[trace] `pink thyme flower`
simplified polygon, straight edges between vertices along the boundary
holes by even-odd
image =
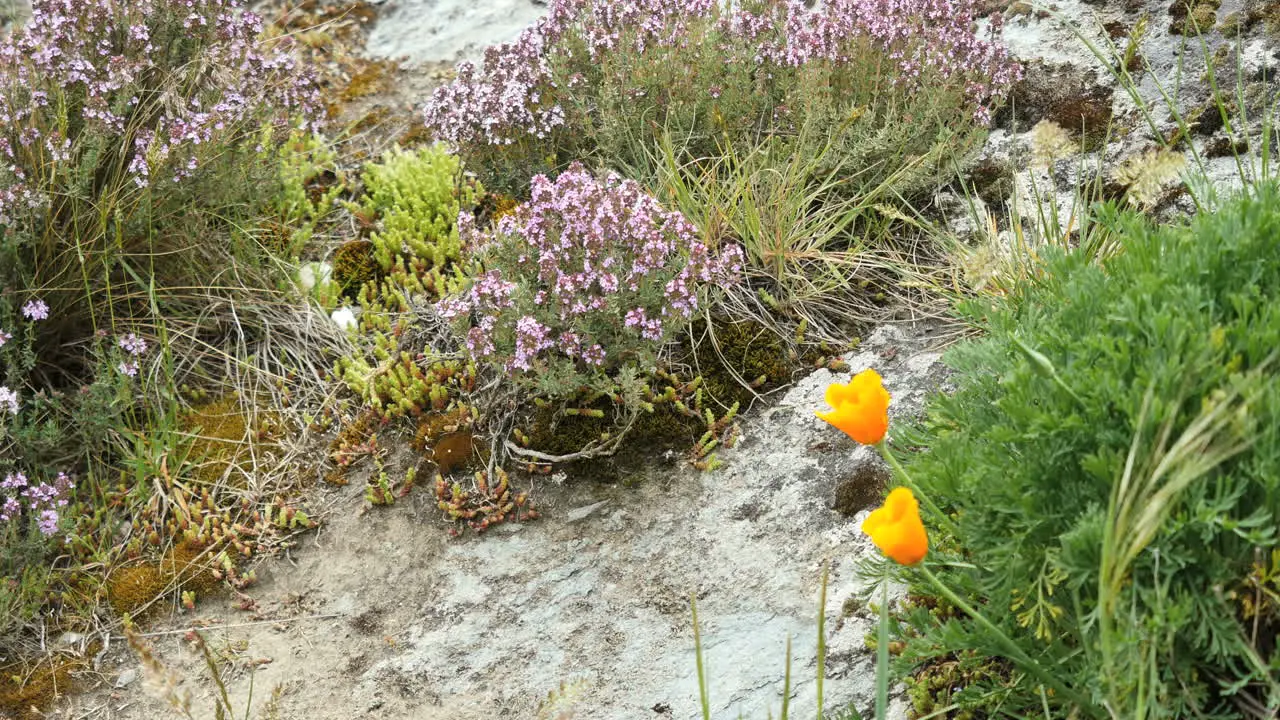
[[[40,513],[40,518],[37,524],[41,533],[47,537],[56,533],[59,519],[58,513],[54,510],[50,509],[46,509]]]
[[[0,407],[7,406],[11,414],[17,415],[19,408],[19,398],[17,392],[9,389],[8,387],[0,386]]]
[[[29,301],[23,306],[22,311],[23,315],[28,319],[32,321],[40,321],[48,318],[49,314],[49,306],[42,300],[38,299],[34,299]]]
[[[131,361],[122,362],[117,365],[118,372],[129,377],[135,377],[138,373],[138,368],[137,364]]]
[[[12,339],[12,335],[0,329],[0,348],[7,342]]]
[[[147,346],[146,341],[132,332],[119,339],[118,343],[120,347],[135,357],[140,356],[146,352]]]
[[[496,228],[475,232],[488,272],[476,278],[466,293],[441,300],[436,306],[441,315],[461,325],[471,358],[491,358],[513,372],[528,372],[555,363],[606,368],[610,360],[628,358],[645,364],[673,328],[686,322],[708,289],[737,281],[742,263],[741,249],[730,245],[714,253],[701,241],[697,229],[680,213],[666,210],[638,184],[612,174],[600,179],[576,163],[553,181],[541,174],[532,180],[532,199],[498,221]]]

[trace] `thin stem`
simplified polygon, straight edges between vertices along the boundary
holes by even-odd
[[[949,588],[926,566],[920,565],[919,570],[950,603],[962,611],[995,637],[1006,652],[1008,658],[1014,661],[1024,670],[1074,704],[1082,711],[1093,717],[1103,717],[1099,709],[1081,695],[1063,684],[1010,639],[1004,632],[988,620]]]
[[[902,479],[904,483],[927,509],[932,514],[937,517],[939,523],[946,531],[950,535],[955,538],[959,537],[958,529],[949,517],[923,492],[889,450],[886,442],[882,441],[875,446],[881,455],[892,468]]]
[[[825,675],[826,644],[825,639],[825,613],[829,572],[829,561],[824,563],[820,599],[818,620],[816,693],[817,715],[817,720],[823,720],[823,686]]]
[[[887,579],[883,579],[881,583],[882,588],[880,608],[880,620],[877,646],[876,701],[876,720],[883,720],[887,717],[888,697],[888,606],[889,599]]]
[[[696,597],[691,593],[690,597],[695,645],[695,654],[702,715],[705,720],[710,720],[711,716],[708,691],[706,683],[706,677],[696,605]]]
[[[788,720],[789,714],[789,705],[791,690],[791,638],[788,636],[786,647],[784,683],[781,713],[780,720]]]

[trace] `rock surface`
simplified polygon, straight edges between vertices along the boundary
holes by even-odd
[[[871,586],[858,572],[859,561],[876,553],[858,528],[867,507],[832,508],[848,479],[883,477],[864,470],[883,461],[815,417],[827,385],[850,376],[821,370],[802,379],[776,404],[745,419],[743,442],[722,454],[723,468],[703,474],[681,462],[656,462],[622,485],[606,485],[584,478],[535,490],[543,520],[449,540],[427,493],[416,492],[395,506],[361,513],[359,488],[335,492],[326,524],[285,562],[276,562],[253,593],[261,617],[279,622],[231,628],[246,615],[202,608],[202,616],[230,627],[208,631],[214,648],[235,648],[233,663],[270,659],[256,672],[256,707],[278,683],[283,689],[281,718],[533,718],[547,693],[568,682],[577,695],[576,717],[597,720],[699,717],[690,594],[697,596],[714,718],[759,718],[779,711],[787,639],[793,644],[793,710],[806,717],[814,711],[818,596],[823,563],[830,562],[826,707],[837,711],[852,703],[865,713],[874,700],[874,661],[863,645],[877,619],[850,598]],[[880,327],[849,360],[852,372],[877,367],[894,398],[891,415],[900,419],[917,411],[927,394],[946,381],[933,340],[898,327]],[[187,677],[199,677],[202,666],[176,635],[156,638],[157,651]],[[134,696],[130,706],[110,718],[153,718],[162,706]],[[130,654],[112,655],[102,670],[111,677],[136,665]],[[248,689],[245,673],[232,679],[233,696],[242,702]],[[878,488],[868,488],[862,504],[879,502]]]
[[[541,16],[545,8],[528,0],[390,0],[380,7],[380,19],[369,35],[367,52],[375,57],[406,58],[410,63],[453,62],[464,59],[478,59],[487,45],[514,40],[524,28]]]

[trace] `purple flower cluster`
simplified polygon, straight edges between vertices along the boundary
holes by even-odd
[[[43,300],[37,299],[33,299],[24,304],[22,311],[23,315],[29,320],[34,321],[39,321],[49,318],[49,307]]]
[[[117,371],[128,377],[135,377],[138,373],[138,365],[137,360],[147,351],[147,345],[144,339],[132,332],[118,339],[118,346],[129,354],[129,358],[117,364]]]
[[[439,139],[462,145],[509,145],[529,136],[541,139],[567,122],[565,107],[558,101],[562,88],[580,93],[586,80],[581,72],[557,72],[565,67],[598,66],[618,51],[639,53],[671,47],[698,53],[707,48],[720,53],[725,65],[752,68],[756,76],[768,79],[786,70],[817,64],[859,73],[867,69],[850,65],[871,46],[890,60],[895,83],[915,88],[942,81],[956,85],[970,100],[977,121],[988,122],[991,103],[1006,93],[1022,72],[1003,47],[974,33],[975,0],[828,0],[811,9],[801,0],[767,0],[727,3],[717,0],[551,0],[547,14],[514,42],[488,48],[482,70],[464,61],[454,82],[436,90],[424,109],[425,123]],[[714,99],[724,88],[714,83],[707,92]]]
[[[469,232],[471,243],[481,245],[491,270],[478,277],[464,296],[444,299],[437,307],[446,318],[468,317],[467,347],[474,358],[497,358],[511,371],[532,371],[541,361],[557,357],[601,368],[609,356],[657,350],[673,326],[688,319],[698,307],[702,289],[735,281],[744,261],[740,248],[730,245],[714,255],[697,238],[696,230],[679,212],[667,212],[636,183],[611,174],[602,181],[576,164],[553,182],[544,176],[533,178],[531,200],[500,220],[492,233]]]
[[[9,522],[17,520],[26,511],[36,522],[40,532],[47,537],[57,532],[59,517],[58,509],[67,506],[70,492],[74,487],[74,482],[64,473],[59,473],[53,484],[42,482],[37,485],[31,483],[25,475],[19,472],[7,474],[0,483],[0,522]]]
[[[525,30],[514,43],[491,46],[486,51],[483,71],[467,60],[459,64],[455,81],[436,90],[424,111],[426,125],[435,129],[437,135],[454,141],[496,145],[512,144],[517,138],[513,127],[542,140],[565,122],[564,110],[545,93],[551,72],[545,56],[543,35],[535,28]]]
[[[231,133],[253,132],[265,112],[280,122],[316,106],[319,96],[309,76],[281,46],[267,50],[258,41],[263,25],[259,17],[243,9],[239,0],[34,0],[30,22],[0,44],[0,223],[26,208],[40,207],[48,199],[39,175],[82,154],[81,137],[112,137],[104,145],[122,150],[128,178],[139,187],[147,186],[161,169],[173,182],[187,178],[198,166],[198,150]],[[65,109],[75,115],[61,124],[55,118]],[[69,138],[59,127],[73,127]]]
[[[147,346],[146,341],[134,333],[130,333],[117,340],[120,347],[134,357],[140,356],[146,352]]]

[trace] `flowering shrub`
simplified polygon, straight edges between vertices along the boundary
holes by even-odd
[[[488,48],[482,68],[464,61],[454,82],[436,90],[424,111],[426,125],[440,138],[455,144],[488,184],[505,189],[518,183],[520,167],[554,166],[561,158],[595,157],[618,166],[643,164],[655,132],[667,131],[691,145],[690,156],[716,152],[718,141],[746,139],[763,133],[790,133],[808,120],[825,124],[826,138],[838,138],[858,115],[865,128],[888,132],[878,142],[892,147],[916,138],[915,151],[936,144],[939,129],[960,135],[989,120],[991,109],[1021,73],[1002,47],[974,35],[975,3],[970,0],[831,0],[811,9],[796,1],[754,0],[743,2],[648,0],[552,0],[545,17],[511,43]],[[876,171],[886,178],[896,167]]]
[[[715,252],[699,241],[695,230],[679,213],[666,211],[636,183],[611,175],[601,181],[577,164],[553,182],[544,176],[534,177],[531,200],[502,218],[491,232],[477,232],[466,213],[460,216],[465,241],[475,249],[488,271],[478,276],[464,294],[443,300],[438,307],[446,318],[463,320],[467,348],[473,359],[496,363],[542,392],[554,393],[602,378],[626,364],[644,371],[654,366],[658,351],[673,331],[683,327],[697,309],[706,288],[733,282],[741,268],[742,252],[734,245]]]
[[[47,538],[58,530],[59,510],[67,504],[68,493],[74,486],[67,474],[59,470],[53,483],[31,479],[19,468],[24,456],[19,445],[21,438],[14,438],[13,432],[30,413],[25,413],[21,388],[0,384],[0,469],[3,475],[0,485],[0,537],[6,540],[0,544],[1,551],[24,534],[24,520]],[[29,347],[30,325],[47,318],[47,307],[40,299],[33,299],[23,307],[22,313],[28,322],[18,341],[14,341],[14,333],[0,328],[0,362],[10,357],[14,360],[0,363],[4,371],[0,378],[5,382],[11,382],[21,377],[19,364],[28,364],[33,357]],[[0,552],[0,566],[7,565],[4,553]],[[12,568],[3,567],[6,577]]]
[[[41,534],[47,537],[53,535],[58,530],[59,514],[57,509],[67,505],[67,494],[75,485],[65,473],[59,473],[53,485],[43,482],[32,484],[24,474],[18,472],[6,475],[0,483],[0,497],[4,498],[0,506],[0,523],[17,523],[24,514],[33,519]]]
[[[263,22],[235,0],[143,0],[139,2],[36,0],[28,25],[0,42],[0,287],[22,294],[39,288],[52,322],[42,328],[37,343],[48,352],[78,343],[96,326],[104,289],[114,285],[112,297],[126,297],[132,276],[179,272],[173,285],[192,286],[191,261],[195,240],[208,226],[198,219],[201,208],[252,205],[265,176],[255,177],[261,152],[278,138],[263,127],[283,129],[317,101],[306,72],[295,65],[283,44],[269,49],[257,41]],[[128,271],[124,266],[158,252],[168,259]],[[106,317],[136,314],[121,307]]]
[[[314,91],[286,52],[264,50],[256,43],[263,26],[258,16],[242,10],[239,0],[145,0],[127,3],[71,0],[36,0],[29,23],[0,46],[0,75],[5,83],[0,96],[0,154],[5,161],[0,186],[0,221],[11,226],[35,210],[50,209],[52,184],[66,171],[109,170],[141,189],[154,182],[183,181],[199,169],[201,149],[254,132],[267,106],[286,116],[315,103]]]
[[[87,557],[108,558],[117,540],[113,524],[147,500],[149,482],[120,490],[115,500],[106,500],[106,478],[156,476],[130,465],[148,442],[163,446],[150,457],[166,457],[176,471],[178,445],[161,420],[178,396],[174,368],[224,364],[190,347],[224,338],[216,301],[276,291],[269,264],[242,230],[280,179],[269,161],[282,137],[316,101],[307,72],[296,66],[282,43],[269,48],[258,40],[263,23],[237,0],[35,0],[29,24],[0,41],[0,479],[0,574],[20,581],[0,585],[0,645],[9,646],[15,629],[45,609],[49,586]],[[252,303],[240,303],[235,323],[250,337],[258,331]],[[161,349],[167,364],[151,363],[155,334],[168,340]],[[52,571],[48,553],[56,547],[64,560]],[[64,506],[81,509],[68,521]],[[69,477],[84,478],[75,490]]]
[[[35,341],[40,325],[50,321],[49,310],[42,298],[31,298],[19,308],[0,293],[0,574],[7,578],[20,578],[21,582],[0,584],[0,644],[6,643],[13,628],[31,619],[40,608],[48,551],[62,542],[62,533],[71,531],[75,523],[63,516],[76,488],[70,473],[83,468],[85,458],[102,450],[107,428],[128,412],[134,392],[130,376],[137,373],[137,364],[147,349],[145,340],[133,333],[117,338],[114,349],[107,350],[107,337],[97,338],[96,379],[74,392],[53,391],[28,382],[39,359]],[[131,364],[132,372],[110,366],[116,362]]]
[[[131,404],[126,398],[133,393],[131,386],[149,349],[147,341],[132,331],[110,341],[105,331],[95,338],[95,361],[92,380],[71,393],[37,387],[28,382],[39,359],[34,345],[39,323],[48,319],[47,305],[38,298],[23,305],[20,320],[0,301],[0,323],[15,328],[11,331],[0,329],[0,383],[0,405],[0,473],[5,478],[0,484],[0,522],[14,526],[21,518],[33,519],[43,535],[53,535],[59,519],[57,509],[65,506],[74,486],[65,470],[77,464],[76,453],[61,446],[65,443],[87,453],[102,448],[102,437],[91,428],[104,420],[103,415],[122,415]],[[57,477],[52,483],[35,478],[45,474]]]

